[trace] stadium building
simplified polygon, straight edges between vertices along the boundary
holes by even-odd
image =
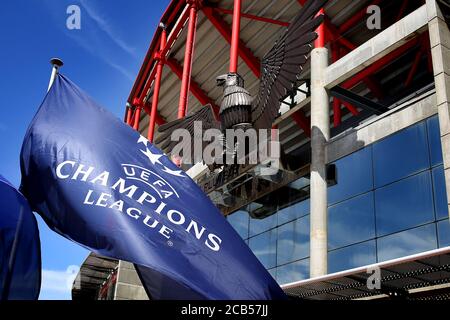
[[[183,167],[211,198],[266,268],[291,297],[309,299],[373,299],[377,298],[446,299],[450,298],[450,226],[449,219],[450,175],[450,8],[448,0],[330,0],[323,9],[326,19],[317,31],[319,35],[308,63],[295,87],[280,104],[280,113],[272,126],[278,129],[282,150],[282,168],[276,175],[261,175],[264,163],[248,167],[230,176],[212,179],[203,164]],[[254,96],[258,89],[261,60],[306,1],[302,0],[243,0],[240,13],[233,11],[234,0],[172,0],[161,19],[128,99],[124,121],[150,140],[158,136],[157,126],[176,119],[186,109],[188,115],[209,103],[215,108],[220,105],[223,90],[216,86],[216,76],[227,73],[230,60],[230,43],[239,36],[237,44],[238,72],[244,79],[246,88]],[[91,253],[80,269],[72,291],[73,299],[143,299],[147,298],[131,263],[103,258]],[[232,26],[240,14],[240,33],[233,35]],[[380,286],[371,278],[380,274]]]

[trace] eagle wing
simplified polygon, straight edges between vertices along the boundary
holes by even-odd
[[[202,152],[205,147],[206,143],[203,139],[203,131],[210,129],[221,129],[220,122],[217,121],[212,107],[209,103],[198,110],[198,111],[186,117],[169,122],[158,127],[158,131],[160,134],[155,140],[155,144],[167,154],[171,153],[175,146],[181,143],[178,147],[184,148],[182,147],[188,148],[182,150],[191,150],[191,155],[184,154],[182,155],[184,163],[191,163],[186,161],[188,156],[192,159],[196,159],[198,155],[193,154],[194,150],[194,146],[200,144],[202,147]],[[178,129],[184,129],[189,133],[190,139],[187,141],[184,139],[173,141],[171,137],[173,132]],[[195,122],[201,122],[201,131],[196,133],[194,129]]]
[[[271,50],[265,55],[261,63],[261,72],[259,92],[252,105],[252,120],[253,124],[256,129],[268,129],[272,127],[272,124],[278,113],[281,101],[280,100],[287,94],[287,90],[291,90],[294,84],[308,59],[307,55],[312,51],[312,42],[317,38],[317,34],[313,31],[323,22],[323,15],[316,16],[318,12],[325,4],[328,0],[309,0],[300,11],[293,21],[286,30],[275,43]]]

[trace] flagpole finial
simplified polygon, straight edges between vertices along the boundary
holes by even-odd
[[[55,79],[58,72],[59,67],[63,66],[63,61],[60,59],[55,57],[50,60],[50,62],[52,66],[52,71],[48,87],[47,92],[49,91]]]
[[[51,65],[57,68],[61,67],[64,64],[62,60],[56,57],[50,60]]]

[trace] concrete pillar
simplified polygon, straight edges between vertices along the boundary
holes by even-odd
[[[142,284],[136,271],[132,263],[121,260],[120,259],[117,274],[117,278],[114,297],[114,300],[147,300],[149,299]]]
[[[329,97],[325,87],[325,71],[328,64],[328,50],[325,48],[315,48],[311,54],[311,149],[312,153],[311,168],[310,193],[311,212],[310,219],[310,276],[314,277],[327,274],[327,200],[326,163],[326,144],[329,139],[330,131],[329,102]]]
[[[442,13],[436,0],[426,0],[431,52],[432,54],[434,79],[436,90],[436,101],[438,110],[442,148],[447,195],[447,200],[450,213],[450,31],[443,17]]]

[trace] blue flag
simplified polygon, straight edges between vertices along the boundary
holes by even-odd
[[[40,290],[41,276],[41,263],[39,234],[36,219],[31,211],[27,201],[22,194],[17,191],[4,177],[0,175],[0,300],[34,300],[38,298]]]
[[[26,195],[34,210],[38,212],[52,229],[64,236],[99,254],[136,263],[142,282],[153,299],[278,299],[286,298],[282,290],[215,206],[190,177],[145,138],[101,107],[64,76],[58,75],[27,131],[21,153],[22,184],[21,190]]]

